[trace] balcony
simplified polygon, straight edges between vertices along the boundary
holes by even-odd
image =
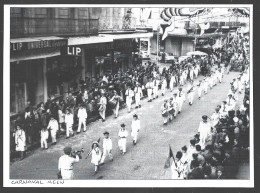
[[[246,26],[246,23],[242,22],[210,22],[210,28],[221,28],[223,26],[229,26],[229,28],[244,27]],[[187,21],[185,24],[185,29],[195,29],[195,27],[198,29],[200,29],[199,25],[195,24],[191,22]]]
[[[78,19],[56,18],[24,18],[12,17],[10,20],[10,34],[11,38],[31,37],[44,36],[73,36],[94,35],[98,34],[99,19]]]

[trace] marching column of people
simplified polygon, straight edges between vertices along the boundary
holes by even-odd
[[[184,146],[176,153],[175,158],[172,154],[174,161],[171,166],[172,175],[172,179],[235,179],[238,171],[239,164],[242,162],[248,162],[249,158],[249,85],[247,80],[242,85],[241,90],[244,90],[244,98],[242,104],[238,104],[239,89],[234,89],[233,84],[235,80],[231,84],[232,93],[228,92],[228,97],[220,106],[219,104],[211,116],[203,115],[198,128],[198,132],[190,142],[190,146]],[[241,76],[247,76],[246,71],[244,71],[237,79],[239,81]]]

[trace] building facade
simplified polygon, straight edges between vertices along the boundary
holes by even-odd
[[[24,111],[28,100],[33,104],[38,104],[41,102],[46,102],[49,97],[55,97],[66,96],[66,93],[77,91],[79,79],[89,78],[91,80],[98,79],[105,73],[115,72],[119,70],[125,70],[131,65],[133,60],[132,53],[134,42],[140,38],[153,36],[145,31],[140,32],[136,31],[136,20],[131,9],[127,8],[105,8],[99,7],[83,8],[11,8],[10,23],[10,49],[11,105],[11,115],[16,115]]]

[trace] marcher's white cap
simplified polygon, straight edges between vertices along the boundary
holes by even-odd
[[[233,120],[236,124],[239,120],[237,117],[234,117]]]

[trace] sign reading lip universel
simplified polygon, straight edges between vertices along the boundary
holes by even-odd
[[[13,51],[31,50],[34,49],[51,48],[63,47],[68,45],[68,40],[66,39],[60,39],[56,40],[43,40],[27,42],[11,42],[10,45],[10,50]]]

